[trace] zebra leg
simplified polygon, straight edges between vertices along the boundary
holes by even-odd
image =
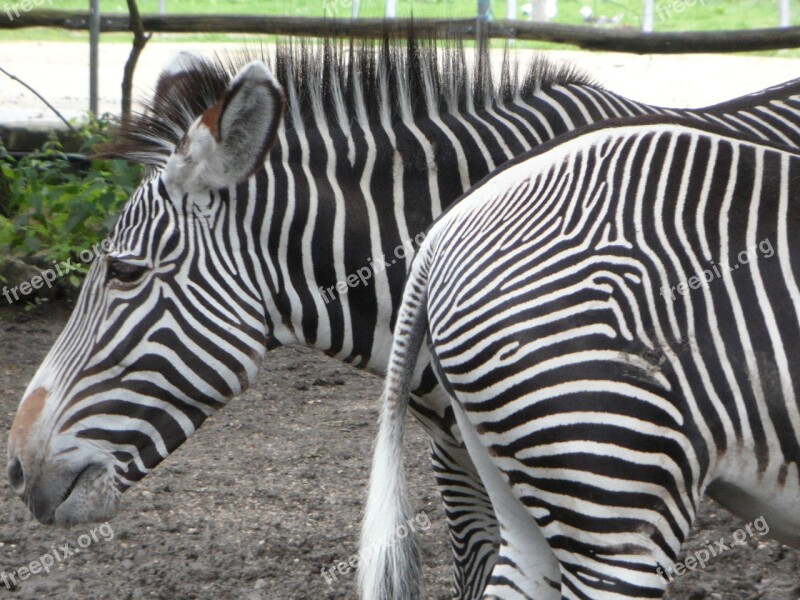
[[[498,551],[498,558],[483,597],[487,600],[495,598],[507,600],[558,600],[560,585],[559,565],[539,527],[519,500],[513,493],[506,478],[495,465],[460,405],[454,401],[453,406],[459,428],[471,458],[487,491],[499,523],[501,541]]]
[[[513,454],[503,452],[494,455],[495,464],[514,479],[513,489],[535,519],[559,562],[561,574],[561,597],[566,600],[625,600],[662,597],[673,564],[696,516],[696,510],[704,488],[700,474],[706,471],[704,460],[697,460],[690,436],[681,427],[666,427],[661,409],[643,402],[638,408],[636,420],[610,410],[597,418],[584,413],[579,427],[562,427],[557,431],[531,428],[525,441],[515,446]],[[580,397],[585,406],[619,407],[620,396],[604,392],[590,393],[583,391]],[[557,404],[561,407],[575,406],[574,399],[564,394]],[[554,409],[553,413],[565,423],[572,415]]]
[[[465,448],[446,439],[433,439],[431,443],[431,458],[435,475],[442,499],[454,556],[454,598],[458,600],[477,600],[481,598],[496,562],[500,538],[497,520],[489,498]]]
[[[635,472],[629,466],[628,479],[610,482],[608,488],[601,490],[603,477],[584,481],[584,486],[597,488],[584,496],[567,493],[571,485],[580,485],[580,473],[599,473],[608,468],[606,455],[592,456],[578,452],[580,464],[548,470],[545,479],[537,480],[534,473],[513,456],[500,456],[488,450],[489,443],[480,436],[462,408],[454,401],[454,412],[466,446],[491,499],[500,526],[501,542],[498,559],[483,599],[522,600],[630,600],[634,598],[657,598],[663,595],[669,571],[689,530],[696,512],[695,503],[689,498],[697,498],[699,494],[689,494],[679,471],[671,469],[673,478],[669,486],[635,481]],[[661,464],[666,466],[678,464],[669,453],[662,456]],[[565,491],[553,492],[558,480],[568,485]],[[673,449],[679,452],[687,450],[677,443]],[[636,497],[637,503],[631,506],[631,496]]]
[[[561,574],[561,597],[565,600],[625,600],[662,598],[670,573],[670,569],[680,548],[680,543],[676,543],[665,552],[661,545],[666,543],[661,534],[668,528],[665,516],[654,516],[653,520],[634,517],[635,509],[621,508],[598,520],[610,529],[601,534],[584,530],[579,532],[574,526],[558,522],[550,516],[537,519],[560,564]],[[570,506],[563,509],[581,512],[581,506]],[[614,532],[614,523],[624,524]],[[550,522],[546,528],[543,522]]]

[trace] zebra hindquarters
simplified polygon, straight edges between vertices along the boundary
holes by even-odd
[[[661,409],[649,404],[644,388],[635,393],[625,376],[623,364],[614,375],[614,364],[604,364],[604,381],[588,379],[585,373],[564,377],[570,384],[520,386],[489,410],[476,393],[454,386],[465,415],[458,421],[466,440],[471,425],[476,439],[469,451],[484,452],[501,477],[500,484],[483,481],[491,491],[504,483],[537,525],[559,563],[561,597],[594,600],[624,598],[656,598],[662,596],[669,567],[673,563],[695,516],[694,496],[686,488],[691,471],[685,463],[687,441],[676,431],[662,423]],[[520,547],[519,528],[526,527],[506,498],[500,507],[492,494],[499,521],[515,523],[514,527],[502,527],[500,557],[487,593],[505,599],[550,597],[531,585],[530,572],[522,567],[534,555],[539,563],[545,560],[537,534],[527,533],[527,546]],[[451,381],[459,377],[443,365],[443,375]]]
[[[474,467],[465,447],[450,439],[432,432],[431,459],[435,476],[442,500],[453,552],[454,582],[454,599],[459,600],[478,600],[482,598],[496,561],[500,537],[496,515],[484,485]]]
[[[657,346],[646,346],[634,336],[619,334],[621,309],[607,286],[588,285],[595,279],[582,277],[569,295],[557,295],[551,286],[497,287],[494,299],[474,302],[481,275],[474,272],[464,282],[456,275],[446,282],[435,269],[431,274],[429,326],[441,378],[463,409],[465,422],[459,424],[466,441],[470,428],[476,439],[469,453],[477,465],[482,451],[500,478],[499,489],[504,484],[538,527],[560,566],[560,597],[599,600],[662,597],[667,575],[694,520],[700,486],[698,473],[703,472],[692,443],[696,436],[689,418],[685,420],[670,364]],[[498,520],[516,523],[515,527],[501,527],[502,542],[499,557],[488,592],[499,599],[544,598],[540,583],[534,586],[526,559],[545,560],[538,535],[532,530],[521,543],[517,530],[524,526],[515,514],[514,502],[505,497],[500,507],[491,495]],[[517,295],[507,302],[502,294]],[[492,486],[480,471],[486,487]]]

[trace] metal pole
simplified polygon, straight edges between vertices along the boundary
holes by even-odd
[[[643,0],[643,7],[642,30],[645,33],[652,33],[654,26],[654,0]]]
[[[165,4],[166,0],[159,0],[158,5],[158,10],[159,14],[165,14],[166,10]]]
[[[517,0],[507,0],[506,7],[506,18],[509,20],[513,20],[517,19]]]
[[[90,64],[89,85],[89,109],[92,115],[98,116],[98,83],[100,20],[99,0],[90,0],[89,20],[90,42],[90,55],[89,60]]]
[[[385,5],[385,18],[396,18],[396,0],[386,0]]]
[[[490,18],[491,0],[478,0],[477,5],[477,17],[478,21],[488,22]]]
[[[352,0],[351,5],[351,18],[354,19],[358,18],[360,0]]]
[[[779,23],[780,27],[790,27],[790,0],[779,0]]]

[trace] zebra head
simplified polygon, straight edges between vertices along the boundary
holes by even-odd
[[[110,237],[102,244],[105,251],[92,265],[70,320],[29,385],[9,433],[8,472],[12,487],[41,523],[62,525],[110,519],[118,510],[120,493],[145,475],[189,437],[212,412],[249,385],[267,346],[263,298],[242,258],[251,235],[241,231],[243,215],[254,207],[237,204],[232,190],[254,184],[251,175],[261,170],[283,116],[286,101],[281,87],[263,61],[250,62],[218,90],[217,99],[196,110],[187,102],[180,108],[173,102],[186,83],[181,69],[205,69],[185,56],[161,75],[155,98],[143,120],[152,126],[137,133],[142,139],[161,140],[161,159],[151,160],[144,181],[126,204]],[[164,128],[171,128],[172,143],[166,152]],[[179,111],[183,114],[161,115],[159,110]]]

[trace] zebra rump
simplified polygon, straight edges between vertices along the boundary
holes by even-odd
[[[435,223],[414,261],[404,295],[383,396],[375,465],[402,451],[402,417],[409,400],[408,378],[419,361],[431,360],[418,338],[426,335],[439,380],[452,394],[454,412],[500,521],[502,540],[487,597],[600,600],[659,597],[705,493],[745,519],[761,518],[776,539],[800,548],[800,408],[795,390],[800,386],[800,370],[790,356],[800,342],[800,241],[797,235],[800,192],[800,155],[791,149],[704,125],[692,126],[646,117],[588,128],[547,144],[507,164],[480,183]],[[366,524],[401,513],[404,499],[392,495],[398,474],[375,467],[372,475]],[[382,594],[392,567],[378,560],[361,566],[373,600],[400,600],[400,595]],[[364,547],[387,543],[365,527]]]

